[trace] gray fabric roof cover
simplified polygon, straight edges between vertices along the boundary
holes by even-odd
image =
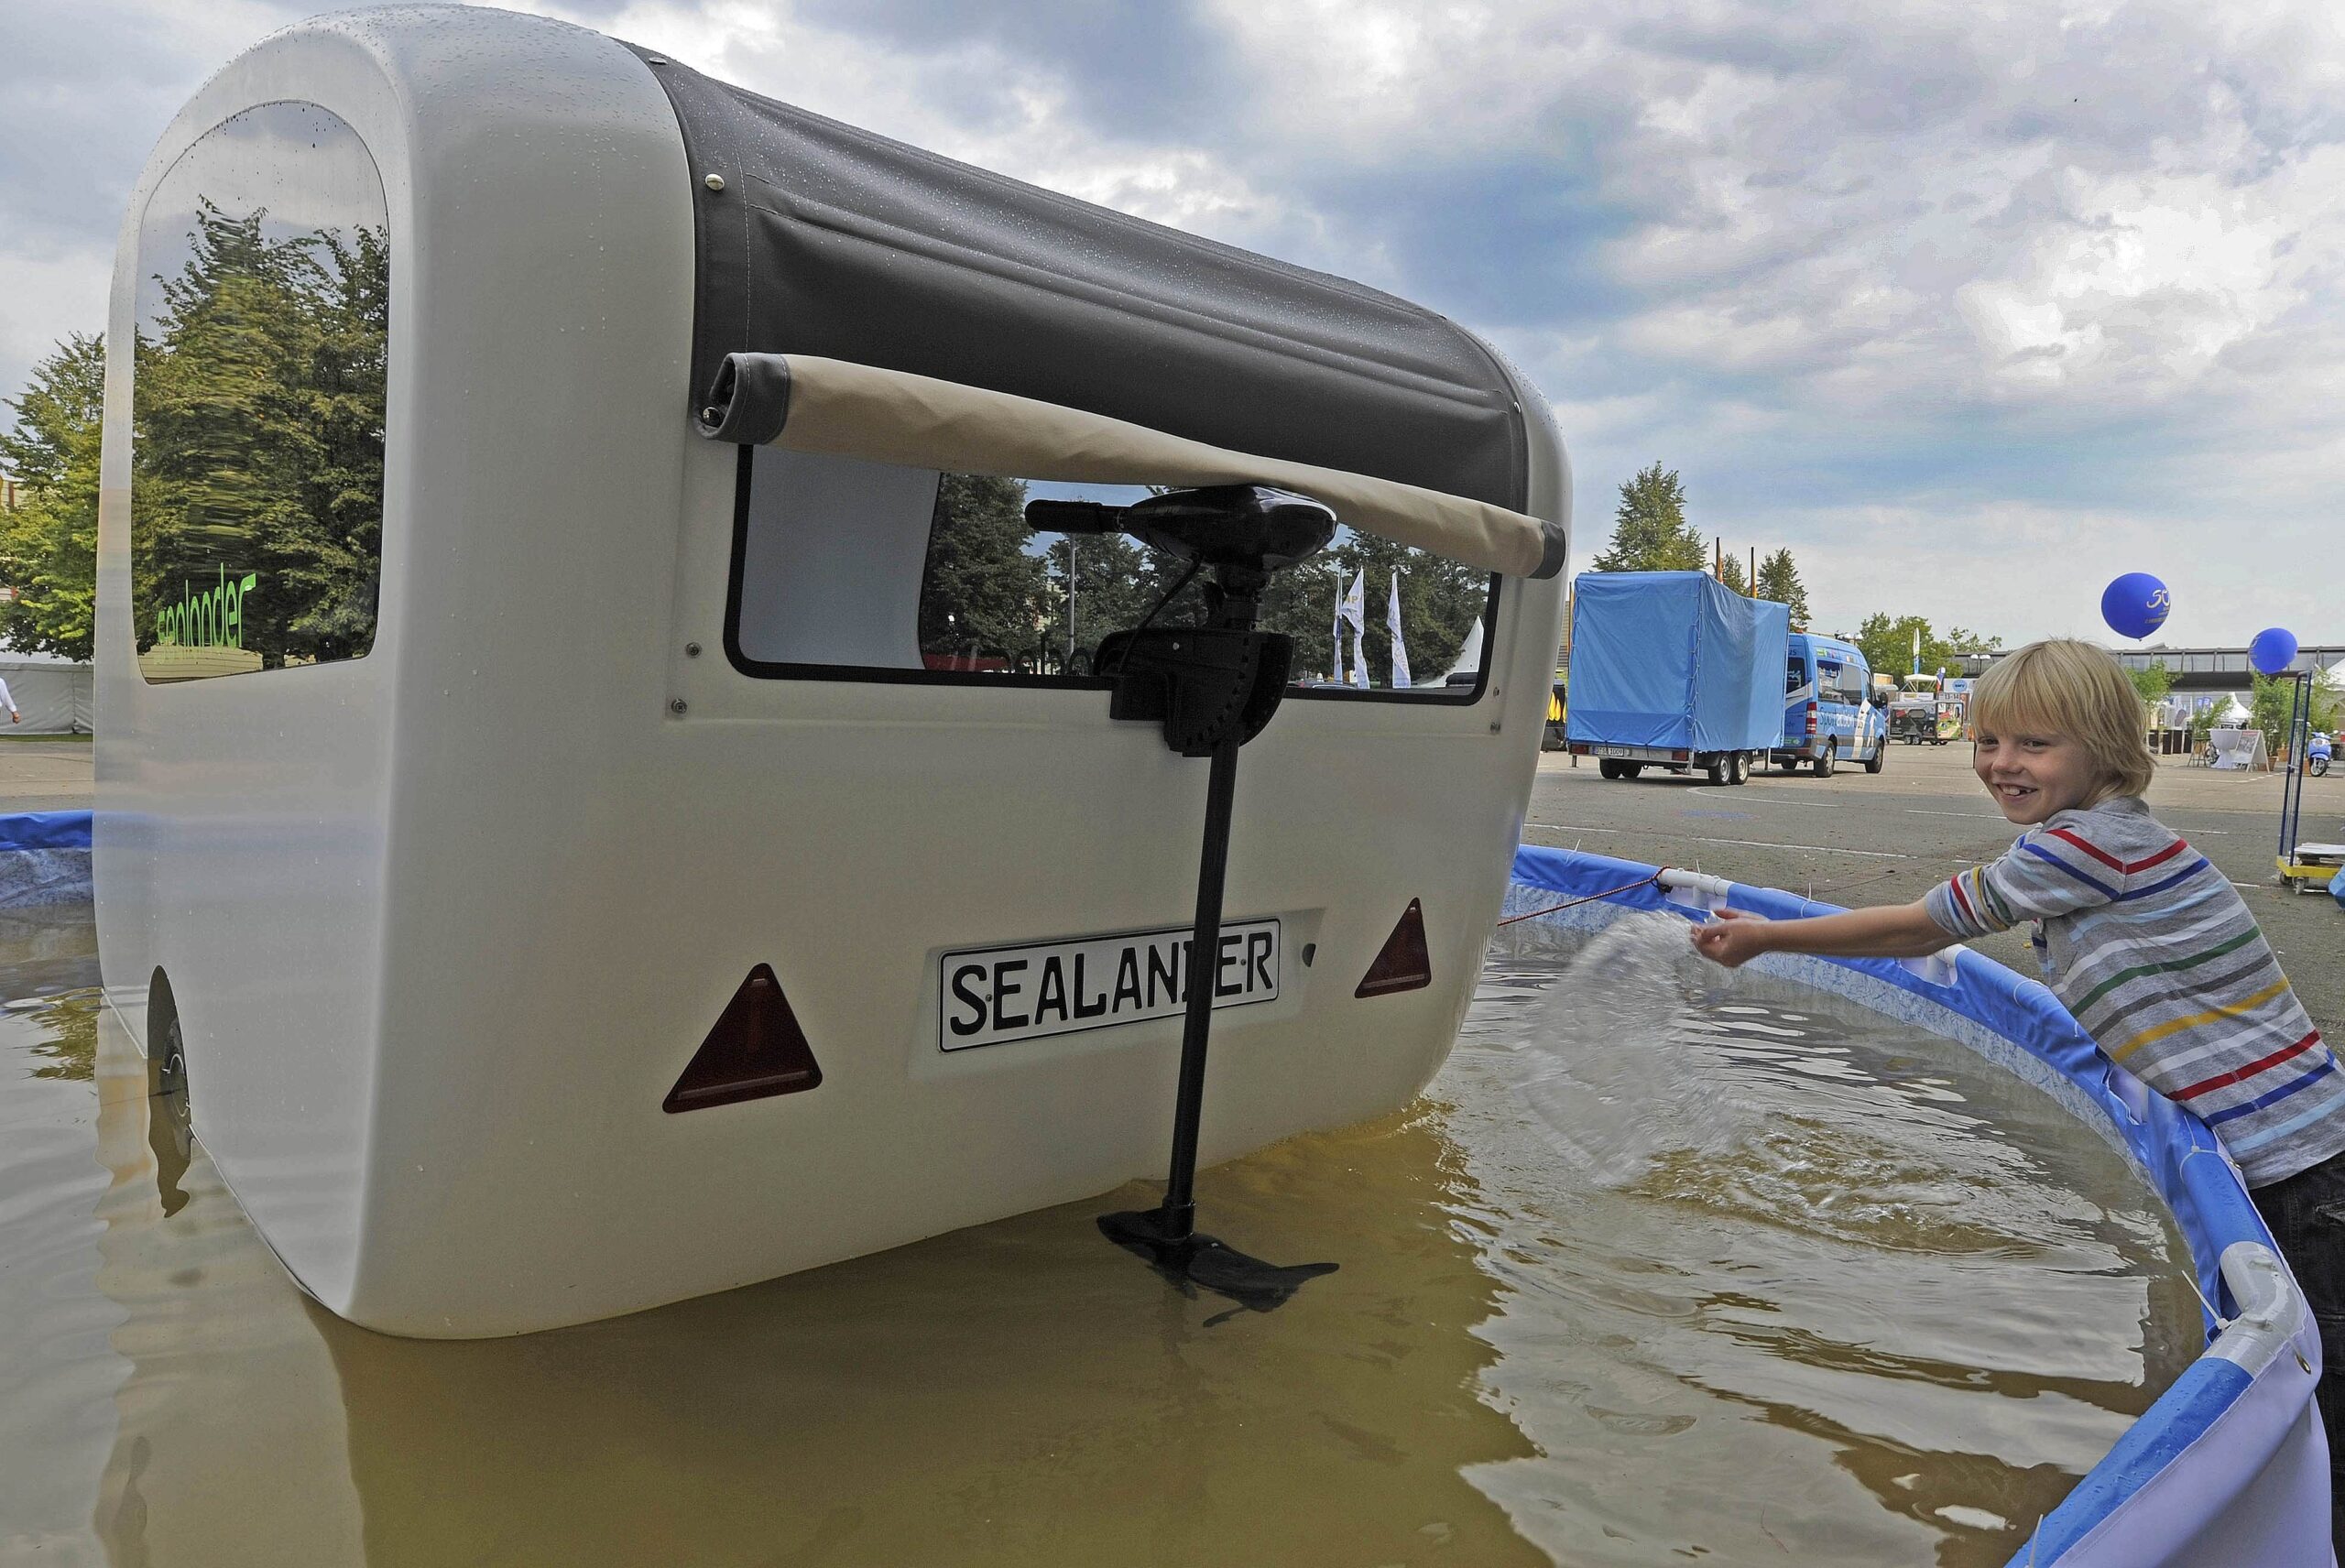
[[[1527,505],[1523,417],[1496,358],[1455,322],[1394,297],[1047,191],[753,94],[637,48],[675,105],[693,178],[697,256],[692,405],[696,409],[729,352],[805,354],[877,365],[1082,408],[1221,446],[1401,481],[1521,510]]]

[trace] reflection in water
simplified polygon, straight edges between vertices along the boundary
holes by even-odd
[[[1904,1053],[1816,1000],[1682,973],[1612,938],[1568,982],[1609,996],[1600,1035],[1560,981],[1572,961],[1548,933],[1520,933],[1493,961],[1460,1050],[1417,1111],[1349,1131],[1302,1138],[1205,1174],[1216,1226],[1269,1255],[1338,1258],[1344,1268],[1269,1316],[1182,1298],[1098,1238],[1101,1207],[1152,1201],[1141,1188],[620,1321],[486,1342],[404,1342],[355,1329],[308,1304],[243,1218],[199,1147],[186,1152],[148,1094],[146,1066],[71,964],[0,975],[0,1564],[1995,1563],[2195,1348],[2197,1311],[2164,1260],[2173,1244],[2114,1157],[2030,1094],[1955,1051]],[[94,1082],[39,1074],[86,1029]]]
[[[1588,942],[1517,926],[1505,932],[1445,1083],[1467,1172],[1498,1214],[1489,1262],[1510,1287],[1483,1334],[1501,1352],[1489,1379],[1543,1456],[1476,1473],[1527,1534],[1570,1565],[1649,1563],[1699,1551],[1730,1562],[1997,1564],[2198,1349],[2199,1319],[2188,1285],[2170,1264],[2185,1248],[2126,1166],[2046,1100],[1952,1047],[1911,1040],[1837,999],[1701,964],[1687,953],[1680,922],[1627,919]]]
[[[130,542],[132,624],[141,672],[152,682],[204,678],[363,657],[372,647],[378,604],[391,280],[387,210],[378,170],[350,125],[316,104],[280,101],[246,109],[199,137],[166,170],[140,213]]]
[[[116,1568],[246,1563],[264,1568],[361,1563],[358,1498],[348,1479],[344,1416],[332,1365],[301,1298],[200,1151],[178,1157],[168,1103],[149,1095],[149,1068],[111,1013],[99,1015],[97,1152],[110,1179],[93,1206],[103,1225],[95,1284],[119,1310],[110,1343],[117,1361],[115,1445],[98,1480],[93,1526]]]

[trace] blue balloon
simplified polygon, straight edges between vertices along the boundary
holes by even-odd
[[[2297,656],[2299,646],[2297,638],[2285,628],[2274,627],[2259,632],[2252,641],[2250,648],[2251,662],[2258,672],[2269,677],[2279,675],[2287,670]]]
[[[2145,572],[2131,572],[2114,579],[2104,591],[2100,607],[2104,621],[2120,635],[2133,638],[2142,638],[2157,630],[2166,620],[2171,607],[2169,591],[2160,580]]]

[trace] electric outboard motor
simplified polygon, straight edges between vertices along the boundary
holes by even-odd
[[[1025,510],[1036,528],[1082,535],[1123,532],[1192,565],[1140,626],[1102,639],[1096,669],[1116,680],[1110,719],[1160,723],[1167,746],[1184,757],[1211,758],[1205,819],[1185,983],[1183,1034],[1167,1189],[1160,1208],[1103,1214],[1098,1224],[1108,1239],[1143,1258],[1184,1290],[1200,1284],[1258,1312],[1282,1305],[1305,1281],[1337,1267],[1330,1262],[1278,1267],[1194,1231],[1194,1183],[1238,749],[1264,728],[1278,706],[1292,664],[1292,638],[1256,628],[1260,595],[1273,572],[1317,555],[1333,539],[1337,520],[1328,506],[1303,495],[1260,485],[1222,485],[1162,493],[1126,508],[1088,502],[1034,501]],[[1154,626],[1154,615],[1200,568],[1210,568],[1205,622],[1195,626]]]
[[[1204,625],[1189,627],[1140,626],[1103,638],[1094,669],[1117,679],[1111,719],[1162,722],[1167,746],[1186,757],[1207,757],[1234,728],[1238,746],[1260,733],[1277,706],[1292,670],[1292,638],[1255,629],[1260,595],[1271,574],[1318,554],[1332,539],[1337,522],[1331,509],[1308,497],[1262,485],[1224,485],[1166,492],[1126,508],[1088,502],[1035,501],[1027,505],[1026,518],[1036,529],[1094,535],[1122,532],[1212,575],[1206,586],[1207,615]]]

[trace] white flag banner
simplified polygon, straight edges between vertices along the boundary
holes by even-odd
[[[1341,685],[1344,681],[1343,645],[1343,582],[1339,569],[1335,583],[1333,620],[1331,626],[1331,683]]]
[[[1395,689],[1407,689],[1412,684],[1402,629],[1400,591],[1401,573],[1397,569],[1392,572],[1388,606],[1387,623],[1391,647],[1391,686]]]
[[[1363,643],[1365,569],[1363,567],[1346,592],[1341,607],[1341,618],[1352,627],[1352,668],[1349,684],[1365,690],[1369,684]]]
[[[1479,672],[1483,663],[1484,626],[1478,618],[1470,625],[1466,640],[1451,667],[1445,674],[1442,683],[1445,685],[1460,674],[1473,675]]]

